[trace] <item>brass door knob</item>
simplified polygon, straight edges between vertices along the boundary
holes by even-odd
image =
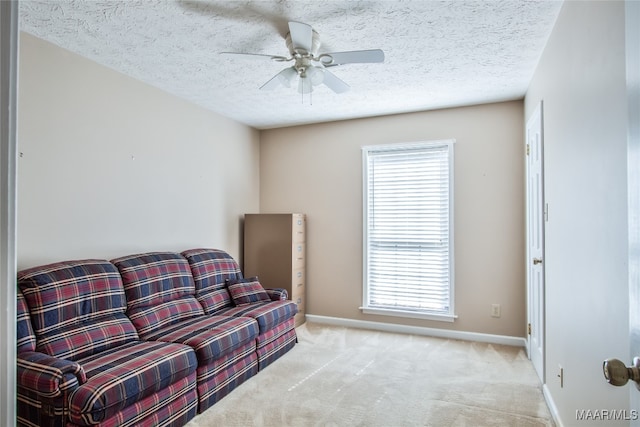
[[[635,357],[633,361],[635,365],[628,367],[621,361],[617,359],[608,359],[603,362],[603,371],[605,378],[609,384],[616,386],[624,386],[629,380],[633,380],[638,388],[640,389],[640,357]]]

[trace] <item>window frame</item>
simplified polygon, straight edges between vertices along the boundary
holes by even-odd
[[[371,314],[452,322],[457,318],[455,314],[454,251],[454,149],[455,139],[421,141],[406,143],[394,143],[362,146],[362,189],[363,239],[363,290],[361,311],[366,314]],[[383,308],[369,305],[369,190],[369,163],[370,153],[379,152],[403,151],[434,148],[447,146],[448,156],[449,175],[448,179],[449,187],[448,232],[449,236],[448,245],[449,310],[445,313],[426,310],[416,310],[396,308]]]

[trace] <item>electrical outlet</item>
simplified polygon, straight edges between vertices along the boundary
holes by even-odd
[[[501,316],[501,308],[500,304],[492,304],[491,309],[491,317],[498,318]]]

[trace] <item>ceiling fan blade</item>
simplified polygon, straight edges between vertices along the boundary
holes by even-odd
[[[336,75],[325,69],[324,72],[324,78],[323,83],[333,91],[336,93],[342,93],[347,92],[350,88],[350,86],[342,80],[337,77]]]
[[[289,27],[290,35],[293,47],[294,50],[299,49],[303,49],[305,52],[310,53],[312,52],[313,31],[312,27],[307,24],[292,21],[288,23]]]
[[[263,85],[258,89],[263,90],[271,90],[281,85],[287,87],[291,87],[291,82],[296,75],[297,77],[297,72],[294,67],[289,67],[282,70]]]
[[[259,54],[253,53],[231,52],[220,52],[220,54],[225,55],[230,55],[249,58],[249,59],[268,58],[277,62],[285,62],[293,59],[292,58],[288,58],[281,56],[277,55]]]
[[[384,62],[384,52],[379,49],[375,49],[371,50],[363,50],[355,51],[337,52],[323,53],[318,58],[325,67],[329,67],[343,64],[356,63],[379,63]]]

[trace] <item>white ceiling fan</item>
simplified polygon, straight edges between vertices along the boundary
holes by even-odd
[[[288,23],[289,31],[286,37],[286,43],[290,56],[232,52],[223,52],[221,54],[257,57],[266,57],[278,62],[287,62],[294,61],[293,66],[284,69],[259,88],[263,90],[270,90],[279,86],[294,87],[297,79],[297,91],[302,94],[311,93],[316,85],[324,84],[336,93],[342,93],[349,90],[349,85],[327,69],[335,66],[352,63],[380,63],[384,61],[384,52],[379,49],[338,52],[319,53],[320,41],[318,33],[309,25],[304,23],[292,21]]]

